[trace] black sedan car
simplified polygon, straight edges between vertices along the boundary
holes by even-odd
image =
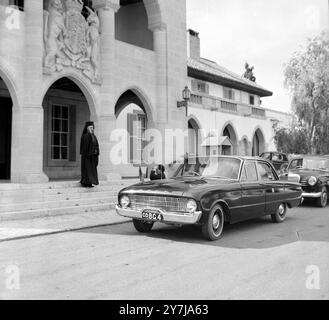
[[[329,181],[329,157],[325,156],[299,156],[292,159],[287,167],[286,172],[279,176],[281,180],[293,181],[301,183],[303,191],[302,197],[306,199],[314,199],[317,206],[322,207],[326,207],[328,201]]]
[[[225,222],[234,223],[270,214],[273,222],[284,222],[288,208],[299,206],[302,200],[302,191],[299,183],[284,181],[280,181],[274,168],[268,161],[260,158],[220,156],[190,159],[180,166],[171,179],[140,183],[124,189],[119,192],[116,210],[119,215],[132,218],[135,228],[141,232],[149,232],[155,222],[170,224],[197,224],[201,226],[204,237],[209,240],[216,240],[220,238]]]
[[[283,168],[283,166],[288,165],[289,162],[288,157],[286,154],[278,152],[264,152],[259,156],[271,162],[277,171]]]

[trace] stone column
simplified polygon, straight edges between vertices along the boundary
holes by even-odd
[[[15,146],[13,154],[13,164],[15,169],[12,175],[12,181],[19,183],[34,183],[47,182],[48,178],[43,172],[43,110],[41,103],[40,89],[42,85],[43,39],[43,2],[39,0],[25,0],[25,51],[24,86],[24,100],[21,106],[17,107],[13,117],[13,122],[15,130],[14,137],[16,137],[14,142]]]
[[[152,27],[152,29],[154,36],[154,50],[156,54],[156,62],[157,84],[156,82],[157,90],[157,95],[156,106],[157,114],[156,121],[163,124],[168,122],[168,69],[167,56],[168,52],[167,43],[167,29],[165,24],[160,23]]]
[[[115,168],[112,163],[110,155],[113,144],[110,140],[110,136],[113,129],[115,129],[116,123],[116,119],[114,113],[115,100],[114,93],[115,84],[114,80],[115,60],[115,14],[120,8],[119,0],[93,0],[93,7],[98,13],[101,25],[101,70],[103,83],[102,84],[100,92],[101,106],[97,121],[97,126],[96,131],[100,146],[100,153],[101,151],[99,166],[99,179],[108,181],[122,178],[115,172]]]

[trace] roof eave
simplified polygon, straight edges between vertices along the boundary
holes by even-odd
[[[211,74],[204,71],[199,70],[192,67],[188,66],[188,76],[213,83],[230,87],[238,90],[242,90],[250,93],[253,94],[259,95],[261,97],[265,97],[272,96],[273,92],[254,87],[254,86],[246,84],[240,83],[240,82],[225,78],[218,75]]]

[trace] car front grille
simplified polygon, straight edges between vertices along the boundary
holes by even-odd
[[[135,210],[142,210],[146,208],[154,208],[169,212],[187,212],[186,206],[187,200],[186,198],[172,197],[165,196],[145,195],[129,195],[130,201],[130,207]]]

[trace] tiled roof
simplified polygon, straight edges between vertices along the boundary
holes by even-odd
[[[200,74],[200,78],[204,78],[202,76],[208,75],[210,79],[204,79],[206,80],[220,84],[229,85],[234,88],[245,90],[251,93],[259,94],[261,96],[271,96],[273,93],[261,86],[256,83],[237,74],[219,65],[214,62],[204,59],[196,60],[189,57],[187,63],[189,71],[193,71],[195,72],[188,72],[193,74],[191,75],[195,77]]]

